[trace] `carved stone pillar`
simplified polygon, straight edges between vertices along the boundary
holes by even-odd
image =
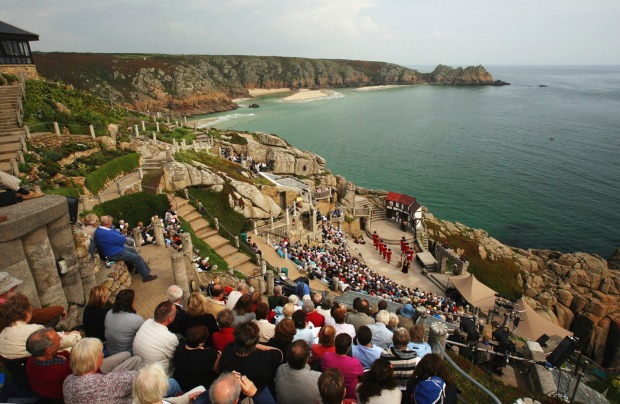
[[[176,252],[171,255],[172,268],[175,281],[175,284],[179,286],[183,291],[183,301],[185,305],[189,294],[189,284],[186,270],[185,266],[184,253]]]

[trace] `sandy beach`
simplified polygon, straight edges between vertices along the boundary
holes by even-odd
[[[330,91],[326,90],[316,90],[302,89],[297,92],[287,97],[283,98],[284,101],[298,101],[307,100],[325,97],[331,95]]]
[[[276,93],[287,92],[293,91],[292,90],[288,88],[284,88],[266,89],[256,88],[258,89],[250,89],[248,90],[249,94],[253,97],[263,95]]]
[[[406,85],[380,85],[376,86],[369,86],[357,88],[358,91],[367,91],[380,90],[384,89],[397,88],[405,86]]]

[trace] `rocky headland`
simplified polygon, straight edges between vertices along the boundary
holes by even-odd
[[[404,84],[471,85],[502,85],[507,83],[496,81],[483,66],[453,67],[438,65],[432,72],[427,73],[385,62],[274,57],[125,54],[63,53],[36,53],[37,70],[46,80],[58,80],[103,98],[111,99],[128,107],[142,111],[172,112],[188,116],[237,109],[233,99],[250,97],[249,89],[289,88],[294,89],[312,89]]]
[[[513,274],[520,293],[524,294],[529,304],[540,314],[551,321],[573,332],[584,344],[584,352],[598,363],[607,367],[617,366],[620,361],[620,279],[620,248],[607,260],[595,254],[581,253],[565,253],[547,250],[515,248],[502,243],[483,230],[470,228],[460,223],[448,222],[435,217],[425,209],[424,217],[430,240],[441,242],[459,237],[466,249],[458,252],[466,254],[468,259],[496,263],[500,271]],[[255,161],[275,160],[274,174],[303,176],[303,181],[312,186],[328,185],[334,188],[338,195],[339,202],[345,207],[352,207],[354,194],[379,196],[385,195],[386,191],[375,191],[357,187],[343,177],[334,175],[325,169],[325,160],[318,155],[295,148],[279,137],[262,133],[237,133],[233,135],[247,139],[247,145],[220,140],[219,145],[229,148],[240,154],[248,153]],[[172,162],[164,164],[164,182],[172,184],[178,189],[187,186],[205,186],[215,191],[222,191],[224,184],[232,185],[231,207],[251,218],[267,218],[272,214],[278,216],[280,209],[274,201],[268,187],[260,187],[233,180],[223,173],[194,161],[190,162]],[[505,282],[504,273],[498,273],[499,282]]]

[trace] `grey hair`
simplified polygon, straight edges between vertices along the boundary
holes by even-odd
[[[173,302],[173,303],[178,301],[183,295],[183,291],[181,287],[177,285],[171,285],[167,290],[167,297],[169,301]]]
[[[39,357],[44,355],[46,350],[51,346],[52,346],[53,342],[49,335],[50,332],[56,332],[53,328],[49,327],[40,329],[32,333],[27,339],[26,344],[26,348],[29,353],[34,357]]]
[[[302,305],[302,310],[306,313],[311,313],[314,309],[314,305],[312,301],[308,300],[304,300],[303,304]]]
[[[212,384],[209,390],[209,397],[212,403],[213,404],[234,404],[238,398],[241,392],[241,385],[236,375],[230,372],[225,372],[220,375]]]

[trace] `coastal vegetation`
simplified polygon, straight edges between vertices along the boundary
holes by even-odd
[[[121,219],[125,220],[132,228],[139,222],[143,222],[145,226],[150,225],[152,216],[157,215],[162,217],[168,208],[169,203],[166,195],[154,195],[144,192],[138,192],[96,205],[91,212],[84,211],[82,215],[93,212],[99,216],[110,215],[117,221]]]
[[[248,89],[265,88],[319,89],[324,88],[360,87],[371,85],[409,84],[470,85],[491,85],[496,84],[491,74],[481,66],[472,66],[464,68],[439,65],[432,72],[424,73],[406,67],[384,62],[328,59],[315,59],[288,57],[184,55],[65,53],[36,53],[38,71],[46,78],[63,82],[104,98],[112,99],[136,110],[170,112],[193,115],[236,109],[237,105],[232,100],[236,98],[249,97]]]
[[[139,166],[140,156],[138,153],[131,153],[107,162],[92,172],[87,175],[84,184],[86,188],[94,194],[98,193],[105,188],[106,184],[115,179],[120,175],[129,173]]]

